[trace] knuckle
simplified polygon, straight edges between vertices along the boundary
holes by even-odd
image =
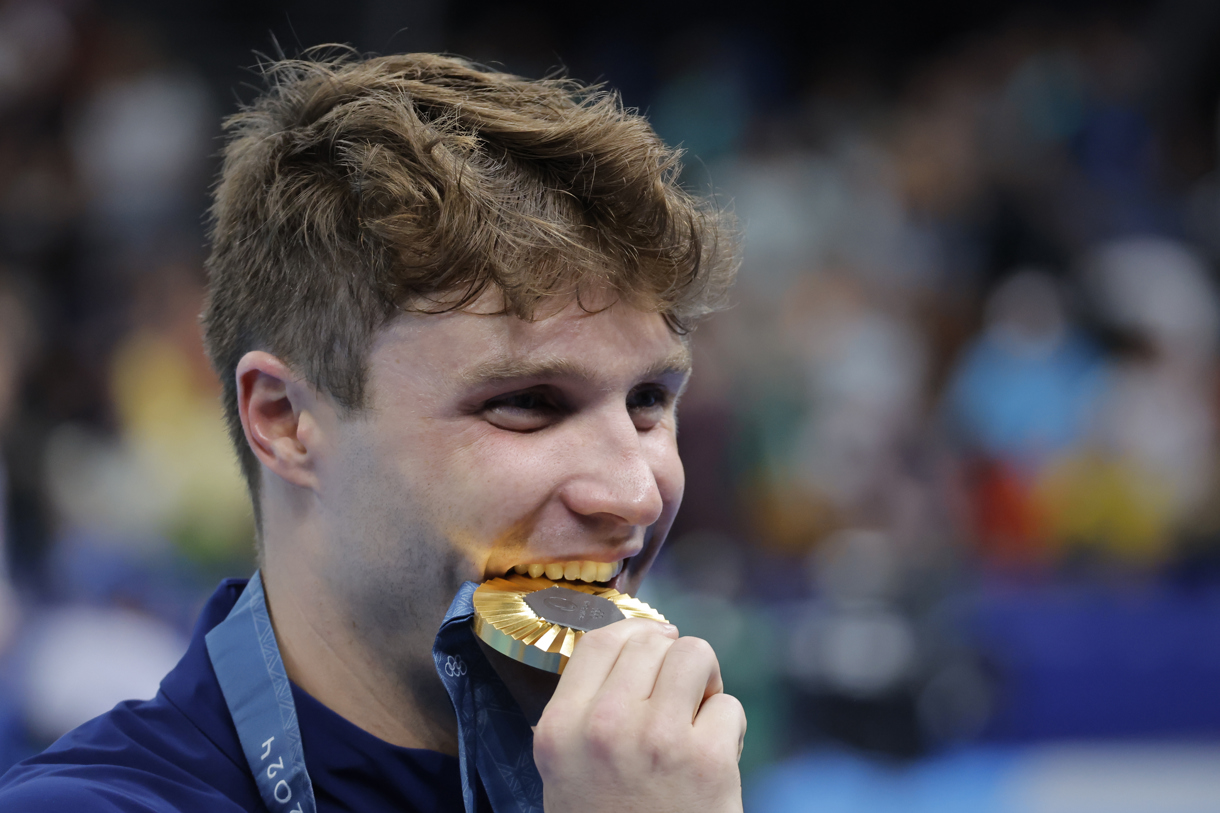
[[[543,728],[540,722],[534,733],[533,747],[535,762],[541,774],[546,774],[556,762],[565,750],[554,728]]]
[[[698,658],[707,660],[716,661],[716,655],[711,645],[705,639],[689,636],[678,638],[674,645],[678,647],[685,653]]]
[[[742,733],[744,734],[748,726],[748,719],[743,704],[737,698],[730,695],[735,708],[737,719]]]
[[[543,713],[534,729],[533,740],[534,757],[541,771],[555,765],[573,750],[573,745],[579,736],[571,716],[553,711],[549,706]]]
[[[726,693],[720,693],[705,701],[705,704],[714,704],[714,714],[728,722],[736,723],[734,727],[738,732],[739,736],[744,734],[747,729],[747,717],[744,707],[738,698]]]
[[[547,707],[543,712],[534,728],[534,737],[535,741],[546,739],[548,740],[552,739],[556,736],[558,727],[556,720],[558,716]]]
[[[723,742],[707,743],[700,747],[692,757],[691,764],[692,769],[705,776],[713,776],[724,777],[728,771],[734,772],[738,770],[737,754],[738,750],[738,743],[734,740],[724,737]]]
[[[625,642],[623,650],[642,651],[669,648],[674,642],[665,636],[656,632],[645,629],[634,635]]]
[[[726,712],[735,717],[739,722],[744,730],[746,723],[746,716],[744,708],[741,702],[736,696],[726,693],[722,693],[718,702],[723,703],[726,707]]]
[[[642,738],[642,744],[646,753],[654,765],[668,763],[682,759],[683,744],[678,731],[671,725],[667,725],[654,721],[647,729]]]
[[[621,706],[604,700],[596,703],[589,709],[585,725],[585,739],[591,749],[596,753],[603,756],[609,754],[624,737],[624,724]]]
[[[683,639],[685,645],[692,653],[709,658],[715,659],[716,655],[712,645],[706,640],[699,637],[688,636]]]

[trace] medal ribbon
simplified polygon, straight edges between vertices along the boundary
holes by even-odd
[[[314,793],[305,765],[291,685],[285,671],[267,610],[261,575],[256,571],[228,616],[205,636],[208,653],[239,736],[240,742],[264,803],[272,813],[316,813]]]
[[[478,584],[466,581],[455,597],[436,636],[433,653],[438,673],[451,698],[458,719],[459,751],[464,800],[467,813],[477,813],[476,781],[481,782],[495,813],[543,813],[543,785],[533,759],[533,732],[524,714],[478,646],[472,626],[474,611],[472,598]]]

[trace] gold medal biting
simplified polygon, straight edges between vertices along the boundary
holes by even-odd
[[[665,622],[665,618],[645,603],[603,584],[554,579],[528,573],[513,573],[484,582],[474,593],[474,630],[477,636],[495,650],[517,661],[561,675],[576,644],[585,633],[628,617],[643,617]]]

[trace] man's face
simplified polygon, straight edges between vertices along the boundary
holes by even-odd
[[[516,566],[555,566],[583,562],[583,577],[598,579],[626,564],[609,582],[623,592],[635,592],[669,528],[681,500],[684,477],[676,446],[675,402],[689,375],[689,353],[660,316],[619,303],[591,315],[573,301],[553,316],[532,322],[490,313],[486,304],[450,314],[401,314],[378,337],[369,359],[370,408],[349,419],[335,418],[318,463],[318,515],[332,541],[324,576],[348,602],[356,623],[376,627],[412,627],[430,637],[461,582],[503,575]]]

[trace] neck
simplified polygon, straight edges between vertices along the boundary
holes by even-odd
[[[308,564],[309,556],[275,551],[265,546],[266,556],[262,572],[269,610],[287,675],[304,690],[345,719],[386,742],[402,747],[426,749],[457,756],[456,722],[451,703],[435,670],[431,654],[432,637],[394,641],[392,646],[373,630],[365,629]],[[394,650],[399,657],[387,656]]]

